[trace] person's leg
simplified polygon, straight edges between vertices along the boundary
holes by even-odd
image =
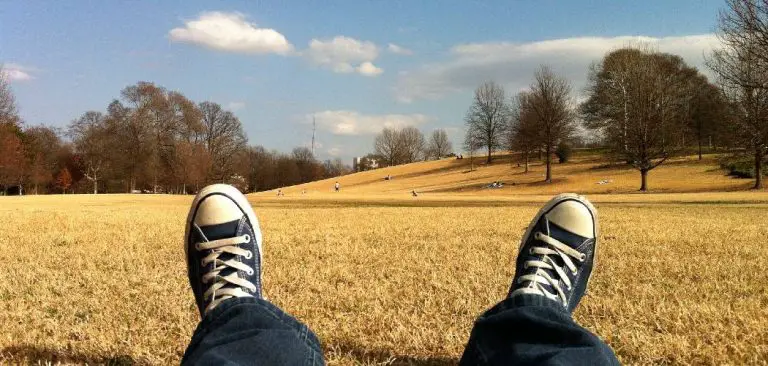
[[[182,364],[277,365],[323,365],[322,352],[317,337],[307,327],[266,300],[253,298],[238,298],[225,301],[208,313],[198,326],[185,353]]]
[[[555,197],[544,206],[534,218],[522,238],[516,266],[516,271],[508,298],[489,310],[476,321],[460,363],[464,365],[523,365],[527,364],[574,365],[619,365],[618,361],[611,348],[596,336],[574,322],[571,315],[584,293],[593,268],[598,232],[596,209],[583,197],[567,194]]]
[[[262,252],[262,238],[257,219],[250,205],[241,193],[231,186],[218,184],[204,188],[196,197],[189,212],[185,237],[185,245],[189,279],[202,320],[196,330],[182,360],[182,364],[251,365],[324,365],[319,339],[306,326],[263,298],[261,286]]]

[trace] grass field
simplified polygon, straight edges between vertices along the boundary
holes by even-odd
[[[587,295],[575,314],[576,320],[606,340],[625,364],[768,364],[768,252],[764,249],[768,239],[768,192],[741,191],[750,182],[724,177],[711,163],[686,160],[651,173],[652,194],[635,194],[636,172],[581,161],[557,169],[573,169],[568,178],[555,183],[559,189],[533,183],[536,172],[524,176],[507,164],[484,167],[473,173],[462,173],[463,166],[438,169],[452,160],[398,167],[394,181],[380,182],[381,170],[341,178],[344,189],[339,194],[329,193],[329,181],[286,189],[286,196],[277,198],[270,192],[249,196],[262,223],[265,241],[265,291],[269,299],[308,324],[319,335],[329,364],[456,364],[476,316],[505,296],[512,276],[515,251],[522,232],[541,203],[561,188],[589,194],[599,209],[601,225],[599,262]],[[187,283],[182,242],[184,220],[191,197],[138,195],[0,197],[0,261],[4,272],[0,284],[0,363],[23,362],[175,364],[180,358],[199,318]],[[498,190],[485,190],[479,186],[493,174],[508,182],[519,175],[519,184]],[[613,180],[613,185],[595,185],[596,178]],[[425,193],[414,199],[407,194],[413,188]],[[711,191],[702,190],[701,180],[710,182]]]

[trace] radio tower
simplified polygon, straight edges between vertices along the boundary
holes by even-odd
[[[316,126],[315,117],[313,113],[313,129],[311,147],[312,155],[314,158],[315,154],[315,134]]]

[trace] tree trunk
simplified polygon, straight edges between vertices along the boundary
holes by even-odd
[[[488,147],[487,154],[487,164],[490,165],[492,160],[492,148],[490,147]]]
[[[528,173],[529,171],[529,153],[527,150],[525,153],[525,169],[524,173]]]
[[[93,194],[97,194],[98,192],[98,183],[97,179],[94,179],[93,182],[94,183],[93,190]]]
[[[548,145],[546,148],[546,177],[545,181],[548,183],[552,183],[551,161],[551,147]]]
[[[698,159],[701,160],[702,160],[702,145],[701,136],[698,140]]]
[[[647,191],[647,180],[648,170],[646,169],[642,169],[640,170],[641,176],[641,184],[640,191],[645,192]]]
[[[761,149],[758,149],[755,154],[755,184],[754,189],[763,189],[762,178],[763,174],[762,171],[762,167],[763,153]]]

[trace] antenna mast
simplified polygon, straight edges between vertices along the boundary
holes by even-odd
[[[313,113],[313,125],[312,138],[311,147],[313,158],[315,155],[315,134],[316,126],[315,117]]]

